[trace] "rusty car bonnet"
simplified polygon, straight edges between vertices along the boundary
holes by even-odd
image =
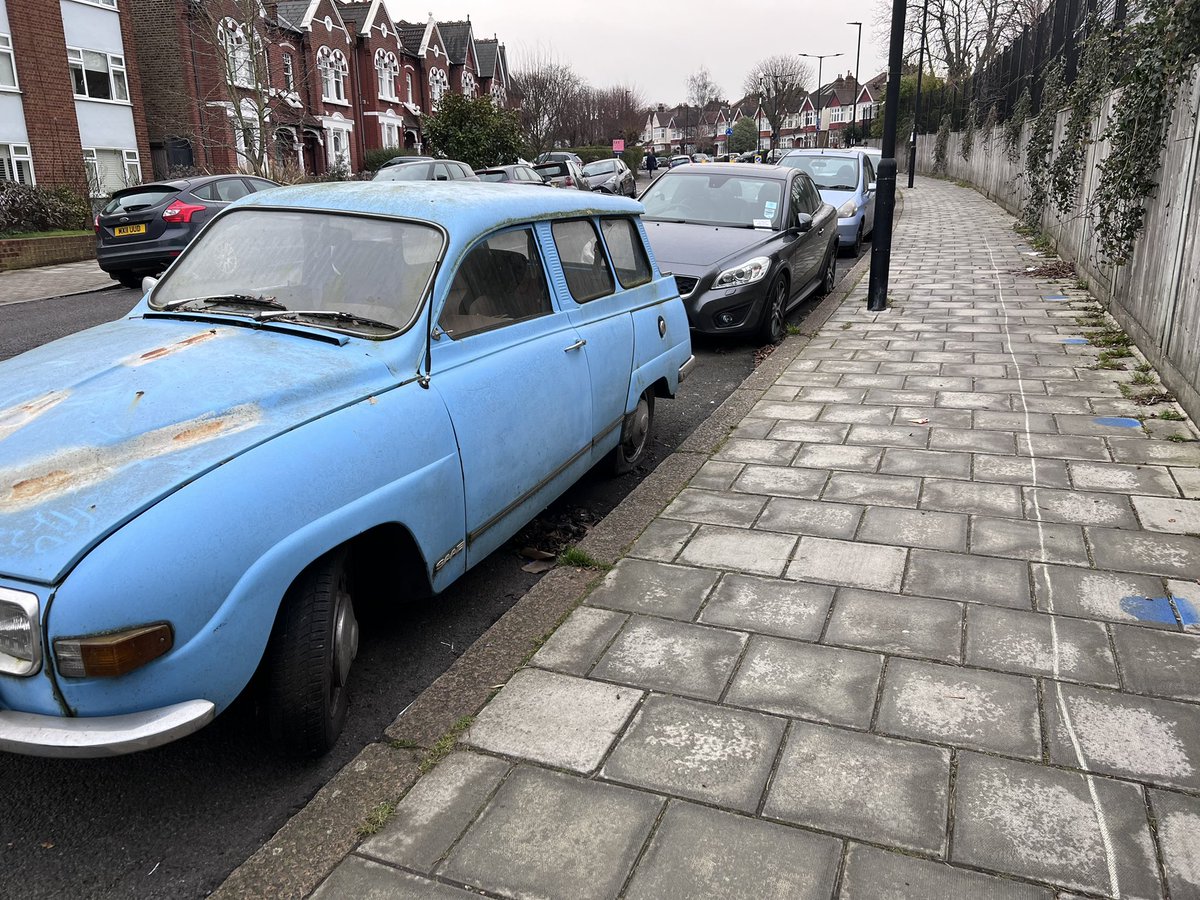
[[[218,324],[129,318],[85,331],[0,363],[0,574],[47,584],[55,583],[93,546],[125,522],[207,470],[296,425],[379,392],[397,382],[386,366],[353,343],[344,346]]]

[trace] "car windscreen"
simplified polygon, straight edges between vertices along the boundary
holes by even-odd
[[[857,189],[859,178],[858,173],[860,163],[858,159],[846,156],[802,155],[789,155],[780,160],[780,165],[796,168],[808,174],[819,189],[851,191]]]
[[[373,181],[400,181],[429,180],[429,163],[417,163],[415,164],[404,164],[383,168],[374,176]]]
[[[503,182],[508,180],[508,175],[503,171],[480,171],[476,173],[481,181],[490,182]]]
[[[644,218],[705,224],[750,227],[777,228],[780,220],[783,180],[759,178],[750,175],[710,173],[688,167],[689,171],[672,171],[661,177],[641,198],[645,211]]]
[[[121,194],[112,198],[102,211],[101,215],[111,215],[151,208],[179,193],[179,189],[166,186],[149,186]]]
[[[571,173],[569,168],[566,162],[553,162],[539,164],[534,167],[542,179],[564,177],[569,177]]]
[[[232,298],[249,298],[260,305],[241,314],[262,315],[326,326],[334,321],[329,314],[338,313],[376,321],[376,326],[337,323],[339,328],[373,337],[387,337],[408,327],[423,301],[443,245],[443,232],[426,224],[356,215],[258,208],[236,209],[214,220],[152,291],[150,306],[157,309],[174,305],[194,309],[183,301],[193,298],[222,300],[211,309],[219,312],[238,305]],[[326,315],[305,319],[292,311],[314,311]],[[271,309],[260,308],[269,299]]]
[[[615,160],[607,159],[609,160],[600,160],[589,163],[583,167],[583,173],[588,176],[604,174],[610,174],[616,172],[616,165]]]

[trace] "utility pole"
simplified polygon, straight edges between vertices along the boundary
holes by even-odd
[[[868,298],[868,310],[874,312],[886,311],[894,213],[897,167],[895,157],[897,120],[900,91],[900,78],[903,53],[906,0],[893,0],[890,40],[889,65],[881,155],[877,173],[876,218],[872,246]]]
[[[842,53],[819,55],[800,53],[799,57],[818,58],[817,106],[816,104],[816,147],[820,148],[821,118],[822,113],[821,106],[822,68],[824,58],[832,58],[845,55]]]
[[[908,188],[914,187],[917,153],[917,137],[920,115],[921,89],[926,42],[928,7],[928,0],[924,0],[922,22],[921,39],[914,108],[914,118],[909,157]]]
[[[847,24],[857,26],[858,31],[857,42],[855,71],[854,75],[855,85],[855,89],[852,118],[852,125],[856,134],[856,139],[860,137],[858,134],[859,130],[857,115],[857,101],[861,91],[861,85],[859,81],[859,71],[861,51],[861,36],[862,22],[848,22]]]

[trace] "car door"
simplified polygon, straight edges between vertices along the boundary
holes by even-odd
[[[829,242],[826,230],[830,225],[827,216],[821,217],[823,202],[815,186],[809,177],[799,172],[793,180],[793,189],[799,188],[797,195],[798,203],[797,212],[809,215],[812,220],[811,227],[800,235],[797,252],[797,287],[808,284],[821,276]]]
[[[570,311],[569,316],[585,345],[584,353],[589,369],[592,409],[589,438],[592,444],[592,459],[597,462],[616,442],[627,406],[634,344],[631,310],[636,301],[629,291],[617,290],[612,266],[593,219],[555,221],[547,229],[556,251],[557,271],[553,271],[553,280],[562,305]]]
[[[784,248],[781,252],[791,276],[791,291],[793,295],[802,290],[811,279],[813,270],[820,262],[813,260],[813,243],[809,238],[811,231],[805,232],[797,230],[801,215],[812,215],[811,202],[805,190],[805,179],[798,175],[791,179],[788,191],[788,205],[783,222]]]
[[[496,233],[472,248],[459,265],[442,305],[431,349],[431,386],[443,398],[454,426],[463,471],[467,566],[473,565],[496,548],[586,471],[591,462],[591,389],[583,342],[567,314],[553,305],[538,242],[531,227],[525,226]]]
[[[873,188],[876,178],[873,163],[868,155],[863,154],[863,187],[866,203],[864,233],[873,233],[876,201],[876,192]]]

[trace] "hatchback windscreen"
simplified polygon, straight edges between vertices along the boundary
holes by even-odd
[[[782,181],[734,174],[709,174],[701,171],[672,172],[660,178],[641,198],[647,219],[744,227],[776,228],[781,214],[781,199]]]
[[[443,244],[442,232],[428,225],[351,215],[248,208],[217,218],[153,290],[151,308],[223,313],[331,327],[372,337],[387,337],[409,326],[426,292]]]
[[[374,177],[373,181],[410,181],[429,180],[429,164],[404,164],[382,168]]]
[[[489,172],[480,172],[476,173],[481,180],[487,182],[503,182],[509,179],[505,172],[501,171],[491,171]]]
[[[779,164],[801,170],[809,175],[819,189],[851,191],[856,190],[859,181],[858,174],[859,160],[850,157],[834,156],[824,156],[792,155],[783,158]]]
[[[158,186],[153,186],[137,190],[114,197],[110,201],[103,209],[101,214],[108,216],[151,208],[179,193],[178,189],[174,188]]]
[[[603,174],[611,174],[616,172],[616,164],[614,160],[600,160],[588,164],[583,167],[583,174],[589,176],[593,176]]]

